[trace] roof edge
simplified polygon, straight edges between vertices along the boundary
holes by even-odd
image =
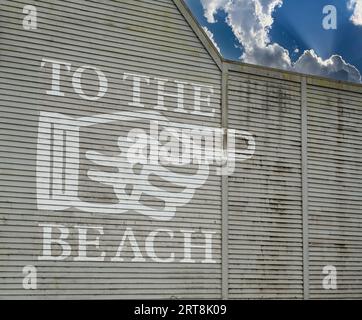
[[[214,45],[211,40],[205,32],[187,5],[184,0],[172,0],[177,7],[192,29],[212,58],[221,71],[223,70],[224,59]]]
[[[260,75],[271,78],[278,79],[287,80],[295,82],[300,82],[303,78],[307,78],[307,84],[323,87],[358,93],[362,93],[362,84],[334,79],[315,75],[301,73],[299,72],[264,66],[251,64],[246,63],[232,60],[223,59],[223,63],[227,64],[230,71],[247,73],[252,74]]]

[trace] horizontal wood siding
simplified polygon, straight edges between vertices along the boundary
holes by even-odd
[[[37,202],[36,169],[38,160],[47,156],[48,145],[37,144],[41,112],[49,112],[48,120],[57,122],[58,114],[77,119],[121,112],[132,112],[140,117],[139,121],[118,120],[108,124],[97,124],[82,128],[80,135],[81,160],[79,182],[81,200],[102,203],[108,205],[117,201],[112,187],[90,180],[87,176],[88,170],[100,169],[84,157],[90,151],[116,156],[120,151],[117,145],[118,137],[126,137],[129,131],[136,128],[148,131],[153,115],[157,101],[157,85],[154,77],[187,82],[184,101],[186,113],[176,112],[176,98],[165,97],[167,109],[159,113],[173,125],[220,128],[221,124],[221,72],[173,1],[168,0],[79,1],[31,1],[13,0],[0,2],[0,160],[0,297],[35,298],[219,298],[221,294],[221,177],[215,174],[215,168],[211,166],[205,183],[195,191],[192,201],[178,208],[174,220],[158,221],[137,213],[85,212],[72,208],[59,211],[38,209]],[[73,90],[71,74],[81,66],[94,66],[104,72],[108,80],[108,93],[99,101],[86,101]],[[43,230],[40,223],[64,225],[70,229],[69,241],[73,250],[70,258],[63,261],[41,261]],[[78,235],[74,226],[102,226],[104,230],[99,249],[89,245],[88,253],[96,258],[103,250],[106,254],[105,262],[79,262],[72,260],[77,254]],[[213,257],[216,263],[202,264],[205,249],[193,249],[192,254],[197,263],[180,263],[184,253],[184,237],[180,230],[197,230],[192,239],[192,245],[205,245],[205,238],[201,231],[213,231]],[[215,110],[213,116],[191,114],[194,109],[194,95],[191,84],[214,87],[211,105]],[[43,58],[63,61],[72,64],[72,73],[68,73],[62,66],[61,87],[64,97],[46,95],[51,85],[51,69],[49,63],[42,70],[41,63]],[[128,242],[124,251],[122,263],[109,261],[115,255],[127,226],[133,229],[141,251],[147,261],[143,263],[131,262],[134,255]],[[145,251],[145,239],[150,232],[159,228],[173,230],[174,239],[162,232],[155,240],[155,252],[164,259],[175,253],[176,263],[156,263],[149,259]],[[142,107],[128,106],[133,97],[132,82],[122,79],[125,72],[151,77],[150,85],[142,84]],[[38,272],[38,289],[26,291],[22,286],[22,270],[25,265],[35,265]],[[32,4],[37,7],[38,30],[23,30],[23,6]],[[85,93],[94,97],[98,92],[98,80],[93,71],[83,73],[82,82]],[[193,177],[194,167],[189,166],[178,171],[188,177],[188,187],[198,186],[200,181]],[[155,183],[159,185],[172,176],[160,168],[155,170]],[[176,197],[189,197],[176,186],[169,186],[170,192],[178,192]],[[147,189],[143,176],[135,182],[134,188]],[[126,163],[113,163],[122,173],[129,170]],[[78,155],[71,152],[64,155],[64,161],[73,161]],[[172,81],[165,89],[176,94],[176,84]],[[38,166],[38,172],[47,172],[51,168]],[[157,200],[148,199],[148,205],[158,206]],[[73,186],[77,183],[76,177],[67,177]],[[213,111],[202,105],[205,114]],[[90,232],[90,238],[94,239],[96,232]],[[59,247],[53,254],[60,254]]]

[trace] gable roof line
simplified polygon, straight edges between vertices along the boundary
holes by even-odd
[[[214,61],[221,71],[223,70],[223,65],[225,61],[208,36],[191,11],[184,1],[185,0],[173,0],[173,1],[196,35],[210,55]]]
[[[195,33],[216,64],[222,72],[226,69],[231,69],[235,71],[249,70],[253,70],[253,74],[262,74],[274,78],[279,78],[283,77],[287,79],[291,78],[301,78],[306,77],[309,83],[318,85],[324,87],[337,88],[343,90],[362,93],[362,84],[345,81],[337,80],[325,77],[301,73],[293,71],[280,69],[276,68],[245,63],[244,62],[225,59],[217,49],[211,40],[205,32],[185,2],[185,0],[172,0]],[[279,73],[279,77],[275,75]]]

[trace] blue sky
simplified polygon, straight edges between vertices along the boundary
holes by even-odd
[[[313,73],[343,80],[356,81],[356,73],[350,65],[362,72],[362,21],[357,19],[362,18],[362,0],[229,0],[185,0],[202,26],[206,27],[213,35],[214,39],[225,58],[233,60],[242,60],[246,62],[279,67],[280,54],[279,50],[286,49],[288,53],[290,61],[280,66],[306,73]],[[238,27],[243,32],[249,27],[246,22],[243,26],[243,21],[250,21],[251,25],[254,21],[249,19],[259,19],[258,14],[253,15],[253,8],[246,8],[246,6],[253,7],[257,2],[266,9],[268,4],[274,6],[271,12],[272,23],[266,27],[268,39],[266,43],[260,45],[260,41],[254,44],[250,34],[238,38],[235,34]],[[337,29],[324,30],[322,22],[326,16],[322,9],[327,5],[333,5],[337,10]],[[254,46],[269,47],[270,44],[277,44],[277,50],[268,50],[268,59],[258,57],[260,50],[254,50]],[[218,10],[213,13],[214,21],[206,18],[208,10],[214,7]],[[305,54],[298,63],[294,65],[306,50],[314,49],[314,54]],[[247,56],[241,57],[245,51],[244,44],[250,47]],[[236,6],[233,11],[226,9],[226,5]],[[339,55],[333,61],[328,59],[334,55]],[[228,23],[226,19],[231,17],[233,21]],[[255,25],[258,29],[258,20]],[[260,18],[265,19],[266,15]]]

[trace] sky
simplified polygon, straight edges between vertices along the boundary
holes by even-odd
[[[212,40],[224,58],[254,64],[278,68],[342,80],[361,83],[362,65],[362,0],[185,0],[198,21]]]

